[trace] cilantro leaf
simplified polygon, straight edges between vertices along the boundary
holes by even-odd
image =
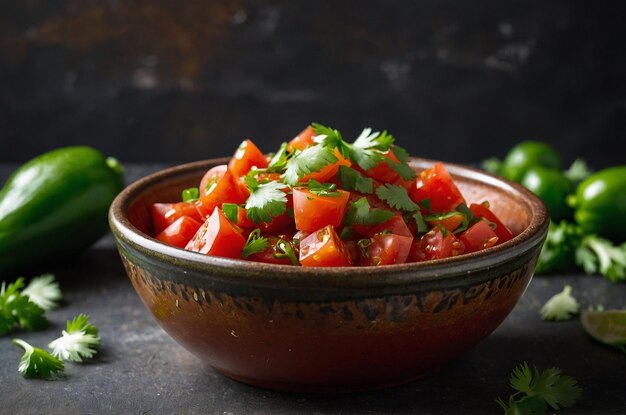
[[[340,195],[340,192],[338,192],[335,184],[331,183],[321,183],[314,179],[310,179],[307,184],[309,191],[319,196],[328,197],[335,197]]]
[[[421,211],[418,210],[411,215],[411,217],[415,220],[418,231],[419,234],[426,233],[431,229],[430,225],[426,222],[421,212]]]
[[[307,175],[321,170],[328,165],[335,163],[339,160],[334,153],[334,148],[319,144],[305,148],[302,152],[296,154],[287,161],[285,173],[283,175],[285,182],[293,186],[297,184],[300,179]]]
[[[0,335],[12,332],[16,325],[26,330],[32,330],[45,327],[47,321],[44,315],[45,310],[30,300],[28,296],[23,294],[20,290],[24,287],[24,279],[20,277],[13,283],[7,286],[4,281],[0,287]]]
[[[245,206],[247,217],[256,223],[265,222],[270,222],[272,218],[278,216],[286,211],[287,198],[285,193],[281,190],[287,186],[285,184],[275,181],[259,184],[254,177],[246,176],[245,180],[250,190],[250,195],[246,201]]]
[[[270,246],[267,238],[261,236],[261,232],[259,228],[258,228],[251,232],[245,244],[241,254],[242,258],[246,258],[256,253],[261,252],[269,248]]]
[[[398,173],[403,180],[410,180],[416,177],[416,173],[408,164],[410,159],[408,154],[404,148],[397,146],[395,146],[390,149],[399,161],[397,163],[386,157],[386,162],[392,169]]]
[[[371,128],[365,128],[350,147],[350,151],[349,158],[360,167],[364,170],[368,170],[375,167],[386,159],[382,152],[387,150],[393,141],[393,137],[385,132],[383,132],[383,136],[378,132],[372,133]],[[383,138],[382,142],[379,140]]]
[[[579,226],[562,220],[559,224],[552,222],[550,223],[547,237],[540,254],[536,267],[536,274],[543,274],[563,270],[574,265],[575,261],[575,256],[582,237],[583,233]]]
[[[616,246],[609,240],[593,235],[586,235],[581,241],[575,252],[575,260],[577,265],[582,266],[586,273],[590,274],[599,273],[614,283],[626,280],[626,243]]]
[[[543,415],[549,407],[555,410],[571,407],[582,396],[582,390],[572,378],[561,374],[561,370],[554,367],[540,373],[536,367],[531,368],[525,362],[513,370],[510,380],[511,387],[518,392],[510,396],[508,402],[504,402],[500,397],[496,401],[504,411],[504,415]],[[521,394],[525,396],[517,398]]]
[[[371,194],[373,191],[373,179],[368,177],[363,176],[360,172],[349,167],[341,165],[339,167],[338,176],[343,188],[347,190],[356,191],[365,194]]]
[[[377,208],[371,208],[368,201],[364,196],[355,202],[350,202],[348,211],[345,216],[344,220],[347,225],[357,224],[366,225],[372,225],[384,223],[393,217],[394,213],[390,211]]]
[[[26,342],[20,339],[14,339],[13,343],[22,348],[25,352],[20,361],[18,371],[25,377],[32,377],[51,378],[53,375],[62,373],[64,369],[64,365],[62,361],[51,355],[46,351],[32,346]]]
[[[52,351],[53,356],[64,361],[82,362],[86,358],[91,358],[96,354],[100,344],[100,339],[97,328],[89,323],[89,316],[84,314],[80,314],[70,321],[67,321],[66,330],[62,330],[62,336],[51,342],[48,346]]]
[[[400,186],[391,184],[387,184],[383,186],[379,186],[376,190],[376,194],[379,198],[387,203],[390,207],[409,212],[419,211],[419,206],[411,200],[406,189]]]
[[[57,302],[61,299],[62,295],[58,284],[55,280],[54,274],[43,274],[32,279],[27,286],[21,293],[28,296],[29,300],[45,310],[49,310],[58,306]]]
[[[555,295],[548,300],[541,309],[542,318],[545,320],[549,320],[562,321],[571,319],[573,315],[578,313],[579,309],[579,305],[575,298],[571,295],[572,287],[566,284],[562,292]]]
[[[275,172],[280,173],[286,168],[288,159],[289,158],[288,143],[283,142],[280,147],[278,151],[272,156],[268,164],[267,169],[268,172]]]

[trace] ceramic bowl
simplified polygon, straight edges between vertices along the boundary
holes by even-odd
[[[148,176],[128,186],[112,203],[109,220],[123,264],[138,295],[163,329],[184,347],[224,375],[249,384],[277,390],[317,392],[341,392],[380,388],[411,381],[435,370],[483,340],[505,319],[527,287],[548,228],[549,218],[545,205],[533,194],[520,186],[472,168],[451,164],[445,164],[469,203],[489,200],[494,211],[517,235],[514,239],[484,251],[436,261],[375,267],[308,268],[250,262],[202,255],[165,245],[150,236],[151,226],[150,203],[179,200],[181,189],[197,185],[206,170],[228,159],[214,159],[170,168]],[[413,159],[410,163],[417,171],[432,166],[433,160]]]

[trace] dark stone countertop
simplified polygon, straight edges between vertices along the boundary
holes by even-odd
[[[57,276],[64,294],[63,306],[48,313],[51,324],[47,330],[33,333],[20,332],[0,338],[0,414],[98,414],[102,413],[127,414],[196,413],[233,414],[263,413],[370,414],[412,413],[427,414],[497,414],[502,412],[494,401],[499,396],[507,398],[511,390],[508,384],[509,375],[515,366],[524,361],[542,368],[556,366],[577,380],[584,389],[584,399],[563,414],[623,414],[626,410],[626,357],[618,351],[596,343],[587,336],[577,320],[558,323],[543,322],[538,314],[540,306],[567,283],[571,285],[582,306],[603,304],[606,308],[623,308],[626,297],[626,285],[610,283],[602,278],[574,274],[535,278],[514,311],[494,333],[478,346],[437,373],[412,383],[386,390],[334,396],[278,393],[252,387],[230,380],[207,368],[160,329],[136,296],[125,274],[109,235],[86,253],[73,261],[50,268]],[[25,379],[16,371],[22,351],[11,343],[12,338],[19,337],[41,348],[58,336],[66,320],[81,312],[89,314],[101,331],[102,347],[96,358],[85,364],[67,364],[65,377],[55,381]],[[127,177],[133,179],[154,168],[130,166]],[[9,166],[0,166],[0,179],[4,179],[10,170]]]

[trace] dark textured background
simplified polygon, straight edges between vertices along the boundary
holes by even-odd
[[[554,143],[568,161],[582,155],[597,167],[625,162],[626,120],[626,5],[620,1],[492,1],[472,2],[431,0],[409,1],[299,2],[255,0],[177,1],[0,0],[0,162],[19,162],[57,146],[81,143],[93,145],[126,161],[180,162],[230,154],[241,139],[250,136],[268,151],[294,135],[312,120],[333,125],[352,137],[364,126],[389,129],[413,154],[455,161],[475,161],[491,155],[502,155],[515,141],[534,137]]]

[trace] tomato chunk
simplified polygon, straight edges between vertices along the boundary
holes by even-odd
[[[418,175],[415,185],[409,193],[414,202],[418,203],[426,199],[430,199],[430,212],[445,212],[453,210],[459,205],[464,202],[464,198],[452,179],[442,162],[438,162],[432,168],[424,170]]]
[[[304,176],[301,180],[303,182],[307,182],[311,179],[314,179],[322,183],[327,181],[334,177],[337,173],[341,164],[347,167],[351,167],[351,162],[347,159],[342,156],[339,151],[335,147],[334,153],[338,160],[336,163],[327,165],[317,172],[313,172],[309,174]]]
[[[242,191],[238,183],[229,171],[224,171],[220,177],[216,176],[214,182],[210,182],[203,195],[201,192],[200,203],[198,204],[201,214],[205,217],[212,212],[217,207],[221,207],[223,203],[232,203],[239,204],[244,203],[247,197]]]
[[[266,250],[258,252],[249,256],[248,259],[254,261],[258,262],[278,264],[293,265],[290,259],[285,257],[276,258],[277,250],[277,244],[281,239],[287,241],[285,242],[290,242],[290,240],[274,236],[267,236],[268,241],[270,245]]]
[[[507,241],[513,238],[514,236],[510,230],[500,220],[485,204],[471,204],[470,209],[476,217],[479,217],[485,219],[495,225],[495,227],[493,230],[498,237],[498,243],[502,243]]]
[[[413,237],[404,236],[393,234],[378,234],[370,238],[366,246],[361,251],[361,265],[382,265],[397,264],[406,262],[412,247]]]
[[[428,232],[418,240],[414,240],[409,257],[409,262],[417,262],[445,258],[460,255],[465,252],[465,247],[463,243],[455,237],[454,233],[448,232],[445,236],[440,229],[436,228]]]
[[[179,248],[184,248],[201,226],[201,222],[187,216],[182,216],[176,220],[161,232],[157,235],[156,239],[160,241]]]
[[[242,142],[229,162],[228,167],[229,171],[236,177],[245,176],[253,167],[264,168],[268,166],[268,162],[265,156],[251,140],[247,139]]]
[[[323,266],[351,266],[350,255],[342,240],[337,235],[332,225],[327,226],[312,233],[300,241],[300,248],[299,259],[302,266],[316,267]]]
[[[201,223],[203,220],[201,214],[198,210],[197,206],[193,203],[181,202],[176,203],[154,203],[151,207],[154,229],[154,235],[157,235],[181,217],[186,216],[192,218]]]
[[[298,150],[302,151],[307,147],[315,144],[313,140],[315,133],[312,126],[308,126],[288,143],[288,151]]]
[[[407,225],[404,219],[401,215],[396,215],[387,221],[381,224],[368,226],[359,224],[351,225],[354,231],[362,235],[369,237],[373,237],[376,233],[389,232],[393,234],[412,238],[413,234]]]
[[[368,170],[367,170],[366,174],[371,177],[382,182],[387,183],[392,183],[401,177],[399,175],[392,167],[390,167],[386,160],[384,160],[376,166]],[[395,155],[392,150],[388,150],[388,151],[384,153],[385,158],[396,164],[400,162]]]
[[[240,258],[242,250],[246,242],[241,230],[236,225],[232,224],[224,214],[222,210],[216,207],[210,216],[199,229],[184,249],[209,255],[232,258]]]
[[[486,221],[481,219],[473,225],[470,228],[459,235],[459,239],[465,246],[467,252],[474,252],[491,247],[498,243],[498,237]]]
[[[310,191],[309,188],[297,187],[293,189],[293,203],[295,223],[298,230],[311,232],[322,228],[327,225],[331,225],[337,228],[341,223],[346,211],[350,193],[342,190],[337,190],[338,195],[332,196],[322,196]]]
[[[199,187],[199,191],[201,196],[205,194],[208,189],[222,177],[227,170],[227,165],[219,165],[210,169],[206,172],[201,180]]]

